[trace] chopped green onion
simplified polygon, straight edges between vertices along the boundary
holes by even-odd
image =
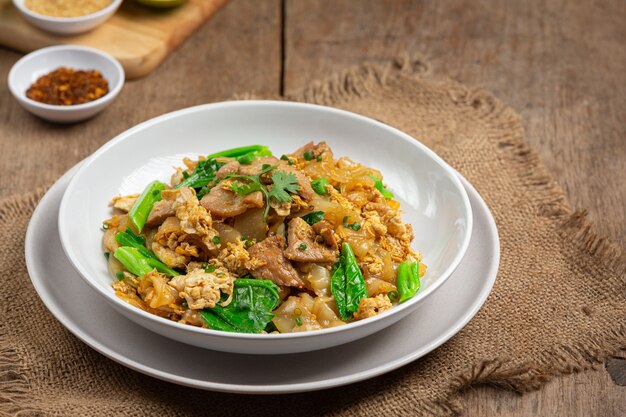
[[[301,217],[304,221],[310,225],[312,225],[320,221],[324,220],[325,213],[322,211],[314,211],[304,215]]]
[[[221,240],[222,239],[218,236],[216,236],[212,238],[212,242],[217,245],[218,244],[220,244]]]
[[[316,193],[320,195],[325,195],[329,193],[326,189],[326,185],[328,185],[331,183],[325,178],[320,178],[315,180],[311,181],[311,186]]]
[[[344,216],[343,221],[343,226],[347,228],[349,228],[355,231],[359,231],[361,227],[361,226],[358,222],[348,223],[349,216]]]
[[[398,301],[399,297],[399,295],[397,291],[393,290],[394,291],[390,291],[387,295],[391,302],[395,302]]]
[[[301,318],[300,317],[296,317],[295,321],[297,325],[298,326],[302,326],[303,323]]]
[[[299,245],[299,250],[304,251],[307,249],[307,244],[303,242]]]
[[[311,161],[313,158],[313,154],[311,152],[307,151],[305,152],[304,152],[303,156],[306,161]]]
[[[119,281],[125,280],[124,279],[124,275],[122,271],[117,271],[115,275],[118,280]]]
[[[380,191],[384,198],[389,199],[393,198],[395,196],[394,195],[391,191],[387,190],[382,182],[382,179],[379,178],[373,175],[369,175],[375,182],[375,188],[379,191]]]
[[[215,265],[211,264],[209,264],[204,268],[205,272],[210,273],[214,272],[216,269]]]
[[[322,157],[320,154],[318,157],[317,155],[316,161],[318,162],[322,162]]]

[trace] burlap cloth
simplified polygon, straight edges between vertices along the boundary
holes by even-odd
[[[626,262],[621,250],[595,235],[583,212],[573,212],[538,158],[524,141],[519,115],[485,92],[469,89],[450,80],[432,76],[424,62],[405,60],[383,67],[359,67],[289,98],[340,107],[378,119],[422,140],[459,171],[475,186],[491,208],[499,229],[502,253],[499,272],[493,292],[480,312],[458,335],[429,355],[390,374],[350,386],[318,392],[283,396],[242,396],[200,391],[162,382],[124,368],[83,345],[59,324],[43,306],[29,282],[23,255],[23,240],[28,220],[42,192],[20,196],[0,202],[0,260],[2,315],[0,322],[0,412],[8,414],[93,416],[112,415],[244,415],[253,416],[302,415],[447,415],[459,410],[458,393],[473,384],[487,383],[522,391],[536,388],[557,375],[588,368],[626,345]]]

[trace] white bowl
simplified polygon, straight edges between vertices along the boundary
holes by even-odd
[[[24,0],[13,0],[13,3],[27,21],[41,29],[52,33],[64,35],[71,35],[86,32],[95,28],[106,21],[115,13],[122,3],[122,0],[114,0],[106,7],[94,13],[82,16],[74,17],[53,17],[37,13],[27,8],[24,4]]]
[[[459,264],[468,246],[472,227],[472,214],[468,197],[454,171],[429,149],[403,132],[371,119],[338,109],[301,103],[265,101],[234,101],[199,106],[167,114],[143,123],[123,133],[100,148],[83,164],[70,183],[60,205],[59,232],[64,251],[75,268],[87,283],[110,304],[129,319],[161,335],[196,346],[228,352],[258,354],[276,354],[300,352],[326,348],[359,339],[382,329],[405,317],[444,283]],[[329,329],[291,334],[244,334],[223,332],[189,326],[158,317],[133,307],[116,297],[103,253],[101,223],[112,214],[107,202],[118,193],[139,192],[153,179],[167,180],[172,172],[172,166],[181,161],[183,155],[205,154],[229,148],[253,144],[267,144],[277,156],[291,151],[311,140],[327,141],[337,156],[346,156],[380,170],[386,182],[402,204],[405,220],[413,225],[416,237],[412,247],[422,251],[428,269],[418,294],[408,301],[372,318]]]
[[[80,121],[93,116],[111,104],[124,85],[125,73],[120,63],[113,57],[97,49],[80,46],[66,45],[68,46],[56,46],[40,49],[25,56],[16,62],[9,73],[8,80],[9,89],[23,108],[42,118],[53,122],[66,123]],[[26,96],[26,91],[38,78],[60,67],[68,67],[74,69],[90,70],[94,69],[100,71],[109,84],[109,92],[104,96],[93,101],[82,104],[67,106],[44,104],[31,99]]]

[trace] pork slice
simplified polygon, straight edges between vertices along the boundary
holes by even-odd
[[[338,249],[338,244],[335,237],[332,225],[327,220],[323,220],[311,225],[315,233],[321,236],[324,242],[328,246],[333,249]]]
[[[296,287],[302,288],[304,283],[290,261],[284,257],[283,251],[286,245],[284,236],[275,235],[265,239],[249,248],[248,251],[251,257],[258,259],[266,263],[262,266],[250,271],[255,278],[270,280],[280,286]]]
[[[300,159],[304,159],[304,153],[309,152],[314,159],[326,152],[330,152],[331,151],[329,147],[326,142],[322,141],[317,144],[311,141],[295,151],[292,155]]]
[[[241,165],[240,164],[237,160],[233,160],[229,162],[228,162],[224,165],[217,171],[215,176],[215,180],[223,180],[225,177],[229,175],[238,173],[239,170]]]
[[[289,222],[288,239],[288,244],[287,248],[284,252],[285,257],[291,260],[301,262],[309,262],[332,263],[336,262],[336,252],[328,247],[316,241],[316,235],[314,229],[301,218],[298,217],[293,219]]]
[[[210,212],[212,216],[224,218],[234,217],[243,213],[249,208],[257,207],[263,207],[263,196],[260,191],[256,191],[247,195],[242,197],[231,191],[219,185],[211,189],[212,190],[201,199],[200,204]]]
[[[173,207],[173,201],[169,200],[160,200],[154,204],[146,222],[146,227],[154,227],[159,225],[163,223],[168,217],[172,217],[176,215],[175,209]]]

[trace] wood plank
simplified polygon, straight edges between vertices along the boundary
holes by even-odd
[[[212,16],[225,4],[227,0],[189,0],[183,5],[174,9],[160,10],[143,6],[135,2],[124,2],[115,15],[102,25],[88,33],[71,36],[63,36],[47,33],[28,23],[14,6],[10,0],[0,0],[0,44],[22,52],[29,52],[47,46],[61,44],[74,44],[95,47],[111,54],[120,61],[126,72],[127,80],[144,76],[151,72],[195,30]]]
[[[90,154],[109,139],[140,122],[167,112],[194,105],[226,99],[235,94],[255,90],[262,94],[278,94],[280,81],[280,5],[278,0],[239,0],[228,4],[216,14],[215,18],[199,29],[150,76],[127,83],[120,95],[110,107],[93,119],[75,125],[59,126],[42,121],[21,108],[9,93],[6,83],[0,83],[0,166],[0,198],[49,184],[76,163]],[[9,70],[20,54],[0,48],[0,79],[6,80]],[[41,156],[43,152],[48,156],[44,165]]]
[[[522,114],[529,142],[535,147],[575,207],[585,207],[600,233],[626,245],[626,154],[625,95],[618,93],[626,81],[626,2],[619,0],[592,1],[534,0],[516,2],[505,0],[446,0],[350,1],[286,0],[284,88],[287,92],[302,88],[312,81],[365,61],[386,62],[406,52],[427,56],[434,72],[446,74],[466,84],[482,87],[492,92]],[[472,389],[465,394],[466,415],[497,416],[558,415],[569,416],[585,415],[626,416],[626,388],[615,385],[603,369],[558,379],[539,391],[524,396],[482,387]]]

